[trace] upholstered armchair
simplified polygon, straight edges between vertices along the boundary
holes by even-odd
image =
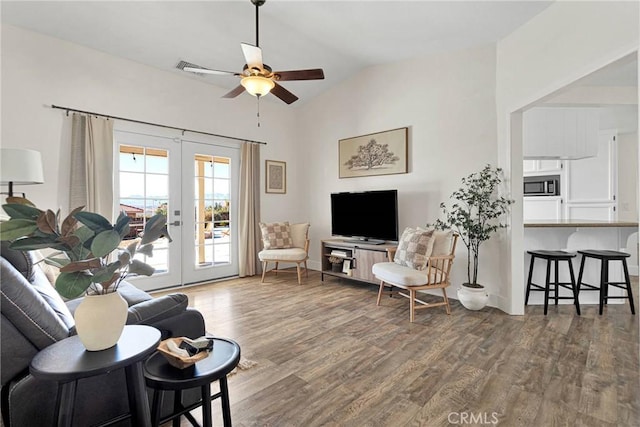
[[[262,274],[261,283],[264,283],[265,276],[270,262],[275,263],[275,267],[269,271],[273,272],[277,275],[278,272],[290,272],[292,271],[279,268],[280,263],[295,263],[298,282],[301,285],[302,265],[304,265],[305,276],[308,277],[308,271],[307,266],[309,242],[308,235],[309,223],[290,224],[287,222],[280,223],[260,223],[262,235],[263,250],[259,252],[258,256],[262,264]]]

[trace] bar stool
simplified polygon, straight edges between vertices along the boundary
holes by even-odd
[[[527,306],[529,297],[531,291],[544,291],[544,314],[547,315],[548,308],[549,294],[551,290],[551,285],[554,285],[553,296],[556,306],[559,299],[573,299],[577,314],[580,315],[580,308],[578,298],[578,291],[576,284],[572,263],[572,259],[577,255],[563,251],[541,250],[526,251],[531,257],[529,272],[528,276],[525,303]],[[534,264],[536,257],[547,261],[546,268],[545,284],[544,287],[532,282]],[[566,261],[568,265],[571,282],[559,282],[559,261]],[[559,296],[559,289],[560,287],[572,290],[573,296]],[[551,268],[552,262],[554,267],[554,282],[551,281]]]
[[[607,299],[628,299],[631,311],[635,316],[635,311],[630,279],[626,259],[631,256],[628,253],[610,250],[579,250],[578,253],[582,255],[577,285],[578,293],[580,292],[580,287],[584,286],[586,291],[590,291],[599,290],[599,314],[603,315],[603,306],[607,304]],[[599,287],[582,282],[583,272],[586,258],[600,259],[601,263],[601,270]],[[620,282],[609,281],[609,261],[622,261],[624,276],[624,281]],[[628,295],[624,296],[609,296],[608,293],[609,286],[613,286],[622,289],[626,289]]]

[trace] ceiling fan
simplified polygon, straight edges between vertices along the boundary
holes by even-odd
[[[183,61],[178,64],[177,68],[190,72],[200,74],[225,75],[233,75],[241,78],[241,84],[222,97],[225,98],[234,98],[246,91],[254,96],[259,97],[272,93],[286,103],[290,104],[298,100],[297,96],[278,84],[279,81],[308,80],[317,80],[324,79],[324,73],[322,69],[314,69],[283,71],[272,71],[272,68],[262,62],[262,50],[259,46],[259,7],[264,4],[267,0],[250,0],[256,7],[256,41],[255,46],[247,43],[240,43],[246,62],[241,73],[217,70],[207,68]]]

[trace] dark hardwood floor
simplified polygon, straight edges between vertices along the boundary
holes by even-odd
[[[234,426],[427,426],[470,425],[529,426],[640,426],[639,317],[631,315],[628,304],[610,304],[599,317],[596,306],[582,306],[582,316],[577,316],[572,305],[552,306],[544,317],[541,306],[527,306],[525,316],[510,316],[490,307],[478,312],[468,311],[453,299],[451,316],[441,307],[417,312],[415,324],[410,324],[407,299],[385,296],[380,307],[375,306],[377,287],[326,276],[322,283],[318,272],[313,272],[299,286],[293,274],[268,275],[268,283],[261,284],[256,276],[183,289],[189,295],[190,304],[204,313],[208,332],[238,341],[244,358],[257,362],[256,366],[229,377],[232,418]],[[222,425],[219,401],[213,401],[215,425]],[[635,303],[638,308],[638,280],[634,278]],[[200,420],[200,411],[193,413]]]

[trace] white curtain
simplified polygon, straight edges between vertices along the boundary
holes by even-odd
[[[244,143],[241,149],[239,190],[239,277],[252,276],[260,272],[260,263],[257,257],[260,246],[261,236],[258,224],[260,216],[260,148],[258,144]]]
[[[72,114],[72,129],[70,179],[70,210],[80,206],[85,206],[86,211],[94,212],[102,215],[113,222],[114,203],[113,176],[113,121],[103,118],[87,116],[79,114]]]

